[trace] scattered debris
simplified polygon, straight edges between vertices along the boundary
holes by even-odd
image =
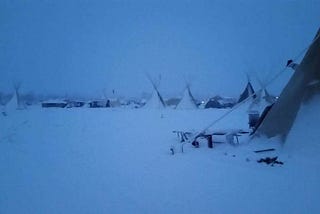
[[[284,163],[280,161],[277,161],[278,157],[277,156],[275,157],[270,158],[272,157],[270,157],[262,158],[256,162],[260,163],[264,163],[263,162],[267,164],[268,165],[274,166],[274,164],[278,164],[283,165]]]

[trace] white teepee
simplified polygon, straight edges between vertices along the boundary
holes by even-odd
[[[5,106],[5,110],[7,111],[11,111],[19,109],[19,105],[18,98],[16,91],[13,94],[13,95],[10,100],[9,100]]]
[[[151,84],[153,88],[153,93],[151,97],[144,106],[144,108],[149,109],[161,109],[166,107],[165,103],[158,89],[158,86],[161,79],[161,76],[159,76],[159,81],[157,85],[153,79],[148,75],[147,76],[147,77]]]
[[[158,91],[158,90],[155,89],[151,97],[147,102],[144,107],[144,108],[151,109],[160,109],[165,108],[165,104],[162,98],[162,97]]]
[[[181,100],[177,106],[176,109],[197,109],[197,106],[194,98],[192,94],[189,86],[187,86],[184,92],[183,96]]]

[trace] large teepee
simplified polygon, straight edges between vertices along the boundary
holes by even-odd
[[[258,128],[257,133],[265,135],[268,137],[280,136],[283,141],[285,140],[295,122],[295,119],[299,111],[300,118],[304,114],[303,109],[300,110],[301,105],[305,105],[316,96],[320,94],[320,28],[317,34],[300,64],[296,69],[295,72],[282,92],[279,98],[265,118],[260,127]],[[319,110],[318,110],[313,114],[319,114]]]
[[[188,84],[184,92],[183,96],[181,100],[177,106],[176,109],[197,109],[196,101],[195,100],[191,92],[190,87]]]

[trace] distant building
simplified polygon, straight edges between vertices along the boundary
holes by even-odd
[[[225,98],[220,96],[216,96],[214,97],[209,99],[205,105],[204,109],[205,108],[231,108],[236,104],[236,100],[233,98]]]
[[[70,108],[75,108],[76,107],[77,108],[82,107],[86,104],[85,103],[84,101],[67,101],[67,106],[65,107]]]
[[[66,107],[68,103],[66,101],[60,100],[51,100],[47,101],[43,101],[41,105],[42,105],[43,108],[64,108]]]
[[[89,103],[89,107],[92,108],[106,108],[110,107],[110,100],[93,100],[95,101],[90,101]]]

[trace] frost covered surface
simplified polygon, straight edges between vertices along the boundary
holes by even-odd
[[[176,110],[164,109],[160,110],[140,109],[133,110],[127,109],[43,109],[36,107],[27,110],[19,111],[0,117],[0,213],[240,213],[317,213],[320,209],[318,198],[320,190],[319,154],[320,148],[315,144],[319,136],[316,128],[307,130],[301,125],[293,126],[293,131],[288,138],[288,143],[283,146],[275,139],[268,140],[261,138],[248,142],[241,138],[241,145],[216,144],[213,149],[208,149],[205,143],[201,144],[199,149],[192,148],[191,144],[186,144],[184,153],[180,153],[180,145],[172,130],[200,130],[222,115],[227,110]],[[215,125],[218,129],[247,128],[246,108],[240,108]],[[310,118],[298,115],[297,121],[308,122],[308,128],[320,121],[319,114],[310,108],[304,107]],[[264,164],[259,164],[255,161],[265,156],[278,156],[285,165],[272,167]],[[255,149],[277,148],[274,153],[255,154]],[[173,145],[177,153],[171,156],[169,149]],[[292,133],[302,129],[308,132]],[[306,151],[299,152],[304,145]]]

